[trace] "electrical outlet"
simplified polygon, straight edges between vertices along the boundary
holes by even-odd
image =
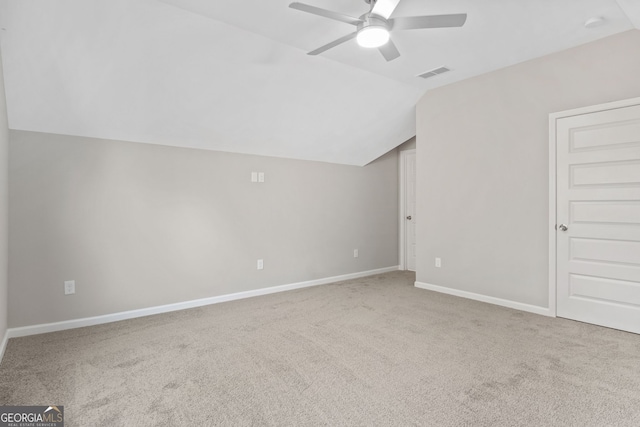
[[[359,252],[358,249],[354,249],[353,253],[353,257],[356,258],[360,257],[359,256]]]
[[[258,182],[263,183],[265,182],[265,176],[264,172],[259,172],[258,175]]]
[[[263,261],[262,259],[258,259],[257,262],[257,268],[258,270],[262,270],[264,267]]]
[[[75,281],[73,280],[69,281],[65,281],[64,284],[64,291],[65,295],[68,295],[75,294]]]
[[[440,268],[441,266],[441,258],[437,257],[435,259],[435,267]]]

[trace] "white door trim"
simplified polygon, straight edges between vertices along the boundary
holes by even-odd
[[[556,179],[557,165],[556,155],[557,143],[556,139],[557,125],[557,121],[563,118],[596,112],[623,108],[631,106],[640,105],[640,97],[574,109],[550,114],[549,117],[549,315],[556,317],[557,313],[556,303],[557,281],[557,255],[556,251],[557,243],[556,223],[557,201],[557,183]]]
[[[405,235],[406,231],[405,215],[406,217],[405,207],[406,197],[405,193],[406,189],[405,179],[406,167],[406,158],[408,154],[415,154],[417,149],[412,149],[408,150],[404,150],[400,152],[400,156],[399,179],[400,183],[399,224],[399,270],[406,270],[406,253],[405,249],[406,241]]]

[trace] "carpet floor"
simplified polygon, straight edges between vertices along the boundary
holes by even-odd
[[[0,405],[64,405],[66,426],[302,425],[543,426],[640,426],[640,336],[563,319],[554,319],[414,288],[415,275],[407,272],[394,272],[370,277],[114,323],[9,340],[0,369]]]

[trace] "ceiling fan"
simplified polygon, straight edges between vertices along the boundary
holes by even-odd
[[[363,0],[370,5],[369,11],[357,18],[303,3],[297,2],[291,3],[288,7],[335,20],[356,26],[356,31],[307,53],[311,55],[317,55],[356,37],[359,46],[370,48],[377,48],[388,62],[401,56],[394,43],[390,39],[390,31],[453,27],[461,27],[466,22],[467,14],[458,14],[436,15],[389,18],[401,0]]]

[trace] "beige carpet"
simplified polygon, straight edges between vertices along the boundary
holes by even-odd
[[[640,336],[562,319],[553,319],[413,288],[413,274],[396,272],[372,277],[99,326],[10,340],[0,370],[0,403],[7,405],[65,405],[66,426],[299,425],[554,426],[640,426]]]

